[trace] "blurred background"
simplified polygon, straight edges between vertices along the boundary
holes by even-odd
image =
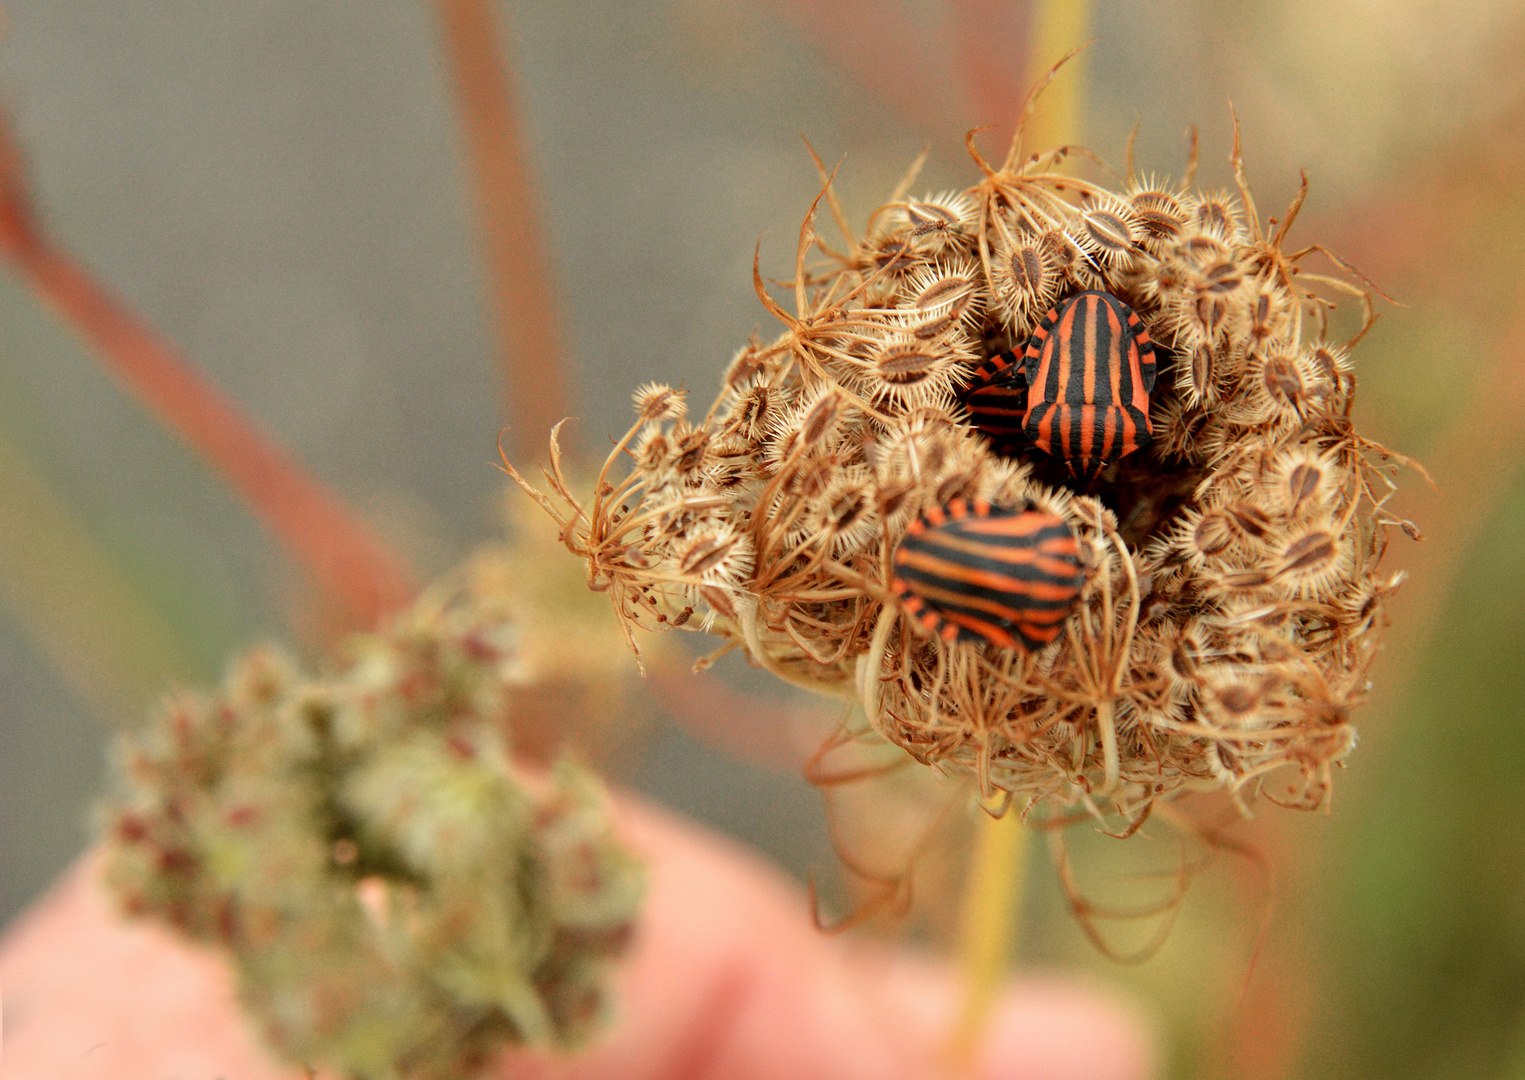
[[[0,200],[0,925],[13,918],[86,846],[112,728],[136,722],[166,686],[212,683],[231,650],[276,637],[317,658],[336,633],[386,606],[345,592],[341,581],[376,564],[423,582],[504,531],[496,437],[525,462],[541,417],[576,416],[567,438],[595,457],[628,422],[630,389],[651,379],[683,384],[707,403],[723,363],[754,328],[772,334],[749,281],[758,236],[766,272],[787,276],[798,222],[818,186],[801,134],[832,164],[850,217],[860,225],[924,146],[926,191],[972,184],[964,131],[1014,123],[1037,30],[1028,4],[987,0],[551,0],[542,3],[274,0],[5,0],[0,38],[0,95],[11,129]],[[1048,860],[1036,850],[1021,938],[1022,960],[1132,987],[1158,1020],[1172,1077],[1525,1077],[1525,833],[1519,809],[1525,738],[1525,13],[1513,1],[1107,2],[1077,8],[1074,39],[1099,38],[1071,72],[1080,140],[1117,165],[1135,121],[1142,170],[1180,175],[1188,123],[1201,126],[1204,186],[1228,187],[1229,101],[1237,108],[1261,214],[1280,214],[1305,168],[1313,187],[1291,244],[1324,242],[1397,298],[1356,353],[1361,431],[1429,465],[1436,487],[1407,472],[1395,509],[1426,535],[1394,542],[1390,565],[1411,569],[1330,817],[1268,809],[1232,833],[1255,857],[1217,856],[1195,879],[1163,949],[1137,968],[1108,962],[1070,919]],[[613,778],[753,844],[798,879],[835,866],[820,797],[798,770],[825,718],[814,705],[725,662],[693,684],[655,678],[627,700],[627,729],[581,749]],[[301,536],[270,477],[285,477],[376,547],[373,562],[324,563],[323,537]],[[956,889],[934,873],[903,933],[945,945]],[[1085,872],[1123,881],[1136,851],[1085,835],[1073,841]],[[288,469],[250,469],[246,436],[286,448]]]

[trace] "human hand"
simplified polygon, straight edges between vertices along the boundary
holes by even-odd
[[[490,1074],[508,1080],[889,1080],[950,1076],[941,1052],[959,997],[951,972],[939,963],[877,946],[822,935],[811,926],[805,901],[776,871],[731,843],[629,798],[619,803],[620,829],[651,863],[651,895],[618,985],[619,1018],[592,1050],[572,1058],[517,1050],[502,1057]],[[186,1080],[295,1080],[301,1073],[276,1065],[238,1015],[231,973],[214,953],[185,943],[159,926],[120,920],[96,879],[97,861],[88,857],[0,943],[0,991],[4,996],[4,1037],[0,1073],[6,1080],[182,1077]],[[985,1080],[1142,1080],[1151,1074],[1149,1040],[1139,1019],[1121,1004],[1057,979],[1026,979],[1013,986],[998,1005],[971,1074]]]

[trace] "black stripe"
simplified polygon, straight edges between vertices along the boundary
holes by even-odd
[[[1044,582],[1054,584],[1064,584],[1066,580],[1034,564],[1011,563],[996,557],[984,556],[971,551],[924,543],[920,539],[906,550],[970,571],[988,573],[1024,583]],[[906,577],[931,582],[952,575],[934,570],[924,569],[907,562],[896,562],[896,572]],[[1046,561],[1073,565],[1075,560],[1064,555],[1042,555]],[[976,591],[986,589],[984,585],[966,582],[961,585],[962,591]],[[1078,574],[1078,566],[1071,575]]]
[[[1134,441],[1134,449],[1141,449],[1147,446],[1151,441],[1152,437],[1147,415],[1138,409],[1130,406],[1124,409],[1132,418],[1135,426]]]
[[[961,603],[959,598],[969,601],[984,601],[998,604],[1017,611],[1052,612],[1068,609],[1078,592],[1077,584],[1068,595],[1058,599],[1040,599],[1028,593],[1016,590],[997,590],[982,586],[971,585],[958,579],[914,571],[908,567],[899,567],[898,574],[912,590],[923,596],[927,605],[935,610],[961,610],[973,613],[984,609],[973,603]],[[943,595],[928,598],[922,589],[935,590],[942,594],[951,594],[953,598]],[[1044,583],[1064,585],[1065,582],[1052,583],[1045,578]]]
[[[1048,601],[1036,601],[1029,596],[1006,593],[979,592],[966,595],[1006,607],[1017,612],[1016,618],[1000,615],[984,608],[940,598],[929,602],[929,608],[940,615],[956,612],[1007,627],[1022,620],[1022,612],[1045,613],[1052,616],[1056,612],[1063,612],[1076,602],[1074,596],[1052,603]],[[932,581],[932,586],[945,587],[941,581]]]
[[[1086,294],[1081,294],[1070,301],[1065,307],[1076,309],[1072,312],[1062,309],[1060,322],[1061,332],[1067,318],[1071,329],[1070,335],[1059,342],[1059,348],[1068,357],[1069,377],[1062,394],[1057,400],[1068,402],[1084,401],[1085,343],[1088,339],[1087,314],[1084,303]]]
[[[1024,356],[1025,377],[1029,387],[1038,382],[1042,347],[1052,341],[1053,330],[1057,319],[1057,307],[1050,307],[1038,327],[1046,336],[1040,338],[1036,330],[1029,340]]]
[[[1140,328],[1136,341],[1139,350],[1140,360],[1140,372],[1145,393],[1150,395],[1153,391],[1156,383],[1158,364],[1156,352],[1153,342],[1148,336],[1146,331]]]
[[[1126,352],[1129,347],[1130,336],[1127,331],[1126,322],[1129,313],[1123,304],[1109,297],[1104,305],[1103,319],[1107,336],[1107,348],[1099,356],[1105,359],[1105,368],[1098,370],[1097,387],[1097,404],[1120,405],[1121,401],[1113,401],[1111,383],[1114,370],[1119,370],[1119,393],[1125,402],[1131,388],[1129,366],[1126,360]],[[1114,331],[1111,320],[1116,320],[1118,325]]]
[[[1040,426],[1043,420],[1055,407],[1053,403],[1045,401],[1028,412],[1023,428],[1024,434],[1028,440],[1040,444]],[[1046,448],[1052,453],[1052,446]]]

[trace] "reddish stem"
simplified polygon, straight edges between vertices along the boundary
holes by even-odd
[[[278,442],[83,267],[44,236],[31,209],[24,172],[7,122],[0,116],[0,255],[91,347],[92,355],[162,423],[182,437],[215,469],[254,514],[347,610],[353,624],[367,626],[407,603],[416,591],[407,567],[334,492],[313,478]]]
[[[494,321],[505,395],[503,415],[513,420],[504,442],[513,458],[523,461],[544,452],[550,428],[568,414],[568,373],[557,298],[553,289],[538,194],[532,179],[513,84],[504,64],[492,7],[487,0],[437,0],[445,48],[458,92],[465,149],[471,172],[486,257],[489,299]]]

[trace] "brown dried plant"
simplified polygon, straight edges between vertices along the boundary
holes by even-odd
[[[1355,432],[1350,351],[1374,321],[1369,283],[1317,244],[1290,253],[1283,247],[1306,194],[1306,181],[1281,221],[1260,222],[1243,168],[1236,118],[1232,160],[1239,196],[1195,190],[1197,138],[1181,183],[1139,176],[1131,158],[1120,191],[1058,171],[1065,159],[1098,160],[1073,146],[1023,156],[1021,124],[999,168],[966,139],[981,179],[966,191],[911,199],[918,161],[860,236],[849,227],[819,157],[823,186],[799,230],[789,310],[771,295],[754,258],[757,297],[785,329],[772,342],[750,341],[734,355],[713,405],[691,418],[683,392],[653,384],[635,392],[636,419],[605,462],[589,499],[567,484],[553,430],[547,495],[510,472],[559,524],[566,547],[586,561],[589,587],[608,591],[632,649],[635,629],[701,629],[720,636],[783,680],[860,704],[870,728],[923,763],[974,776],[983,795],[1117,819],[1129,833],[1159,799],[1192,789],[1225,789],[1245,807],[1257,796],[1305,809],[1328,805],[1333,770],[1356,744],[1351,712],[1363,699],[1397,576],[1378,573],[1393,517],[1385,511],[1399,457]],[[959,396],[982,357],[1023,346],[1050,305],[1081,289],[1105,289],[1137,310],[1162,356],[1152,404],[1153,442],[1081,486],[1038,449],[995,446],[970,425]],[[916,513],[958,497],[1046,510],[1067,519],[1079,541],[1088,581],[1059,641],[1036,654],[933,637],[904,615],[888,585],[896,546]],[[1330,340],[1328,315],[1342,296],[1359,300],[1363,326],[1350,342]],[[816,231],[823,200],[843,235],[835,247]],[[1346,276],[1307,273],[1301,263],[1319,251]],[[1052,70],[1024,103],[1025,122]]]

